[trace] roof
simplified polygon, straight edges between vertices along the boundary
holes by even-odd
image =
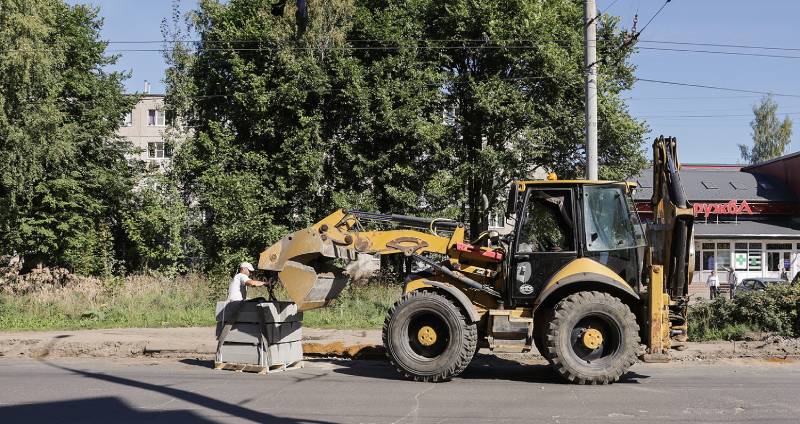
[[[691,163],[682,163],[681,166],[682,169],[720,169],[737,170],[741,169],[744,165],[736,164],[727,164]]]
[[[160,93],[126,93],[123,95],[127,96],[143,98],[163,98],[167,95]]]
[[[746,166],[741,169],[747,171],[754,171],[763,166],[778,162],[790,160],[795,158],[800,157],[800,152],[795,152],[759,163]]]
[[[766,220],[740,220],[737,222],[730,221],[710,222],[695,221],[694,226],[694,231],[695,237],[712,238],[767,238],[800,239],[800,222],[791,219],[783,218],[775,218]]]
[[[720,167],[712,168],[682,168],[680,172],[681,179],[686,195],[690,201],[722,201],[737,200],[783,202],[796,202],[797,200],[788,188],[773,177],[761,174],[753,174],[734,168],[727,169]],[[634,196],[636,200],[646,201],[652,197],[652,169],[646,169],[637,176],[632,178],[639,186]]]
[[[579,185],[604,185],[608,184],[627,185],[631,184],[630,182],[618,181],[596,180],[549,180],[545,179],[543,180],[522,180],[514,182],[518,185],[520,191],[525,190],[525,187],[529,185],[566,185],[570,186]]]

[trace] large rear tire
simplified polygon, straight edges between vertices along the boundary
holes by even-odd
[[[383,327],[383,341],[389,360],[404,377],[418,381],[433,382],[446,381],[460,374],[469,364],[475,353],[477,345],[477,327],[475,323],[468,322],[460,308],[448,298],[437,293],[425,291],[414,291],[403,296],[388,312]]]
[[[628,307],[617,298],[607,293],[591,291],[572,294],[558,303],[548,324],[545,343],[548,358],[556,371],[567,380],[579,384],[607,384],[616,381],[636,362],[639,343],[639,327],[634,316]]]

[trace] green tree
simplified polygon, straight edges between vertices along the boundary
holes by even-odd
[[[121,215],[134,182],[135,171],[124,158],[132,147],[114,135],[123,114],[131,109],[136,99],[123,95],[121,83],[125,75],[103,70],[117,58],[103,54],[107,43],[99,40],[100,20],[95,9],[83,5],[69,6],[60,0],[2,0],[0,4],[0,108],[0,245],[5,253],[18,252],[31,262],[70,267],[76,272],[100,274],[110,272],[124,243]]]
[[[195,230],[205,246],[210,264],[222,263],[225,267],[244,257],[251,257],[291,228],[306,226],[337,207],[352,207],[372,210],[419,211],[424,203],[433,211],[439,188],[428,177],[439,169],[431,164],[447,154],[437,152],[439,141],[449,130],[441,126],[441,91],[426,74],[405,65],[403,54],[375,57],[367,65],[353,55],[346,40],[357,12],[349,1],[312,2],[311,23],[298,39],[293,19],[269,16],[271,1],[232,1],[226,4],[207,1],[190,17],[191,29],[201,37],[195,54],[190,54],[177,42],[167,55],[173,65],[168,73],[168,100],[195,128],[195,137],[178,151],[173,165],[182,188],[205,219]],[[180,38],[174,27],[166,31],[167,41]]]
[[[751,164],[762,162],[778,157],[784,154],[786,146],[791,142],[792,130],[792,120],[787,115],[781,122],[777,116],[778,105],[770,95],[762,99],[760,103],[753,107],[754,118],[751,122],[753,144],[752,148],[742,144],[738,145],[742,159]]]
[[[131,202],[123,213],[123,227],[129,241],[125,257],[127,268],[135,270],[152,270],[164,273],[175,273],[187,271],[191,254],[197,250],[194,240],[188,233],[190,225],[190,215],[179,191],[169,178],[163,175],[154,175],[143,179],[133,193]]]
[[[455,158],[450,166],[454,179],[461,182],[460,190],[454,194],[464,202],[460,217],[469,223],[473,235],[486,226],[486,215],[481,206],[484,196],[493,210],[503,197],[501,193],[512,179],[529,177],[537,167],[555,171],[562,177],[572,178],[584,174],[584,127],[582,1],[566,0],[533,1],[457,0],[448,2],[428,1],[366,1],[365,7],[374,14],[399,11],[400,16],[382,21],[384,25],[393,26],[399,21],[418,29],[411,39],[427,40],[419,47],[424,53],[422,62],[440,71],[446,96],[445,108],[454,112],[454,130],[446,144]],[[598,55],[610,59],[600,66],[599,105],[599,134],[601,177],[619,179],[637,172],[644,164],[641,144],[645,127],[630,116],[619,95],[622,90],[632,88],[633,68],[624,62],[630,50],[622,48],[625,34],[617,28],[618,20],[604,15],[600,21]],[[383,4],[394,5],[382,9]]]
[[[234,0],[224,3],[207,0],[190,16],[190,31],[196,31],[201,42],[189,48],[176,41],[169,53],[168,100],[196,129],[195,136],[177,154],[174,164],[182,189],[206,218],[198,229],[211,261],[231,262],[238,257],[252,255],[291,228],[302,227],[339,207],[345,207],[460,218],[477,231],[486,224],[479,206],[485,195],[493,208],[510,179],[528,177],[537,166],[557,171],[563,178],[583,174],[582,10],[578,1],[410,1],[346,0],[309,2],[310,21],[306,31],[298,35],[290,3],[284,17],[270,16],[271,2]],[[601,67],[600,96],[601,175],[619,179],[643,167],[642,140],[645,126],[631,118],[618,94],[634,82],[616,19],[602,17],[600,55],[613,59]],[[181,38],[174,29],[166,32],[167,43]]]

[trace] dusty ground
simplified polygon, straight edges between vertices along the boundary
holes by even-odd
[[[0,357],[91,357],[132,358],[146,356],[172,358],[197,358],[210,359],[216,350],[213,327],[143,329],[139,328],[95,330],[33,332],[0,332]],[[762,340],[739,342],[723,342],[689,343],[687,350],[671,352],[674,361],[708,361],[737,358],[768,359],[800,359],[800,339],[766,336]],[[382,357],[381,335],[379,330],[341,330],[304,328],[304,350],[307,356],[358,358],[371,358]],[[541,358],[535,354],[520,355],[515,353],[513,357],[522,360],[527,358],[537,360]]]

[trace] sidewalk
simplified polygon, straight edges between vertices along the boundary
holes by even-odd
[[[214,327],[191,327],[187,328],[135,328],[92,330],[31,332],[0,332],[0,357],[106,357],[123,358],[149,356],[159,357],[212,359],[216,348]],[[672,360],[683,361],[714,360],[734,358],[800,358],[800,339],[771,336],[763,340],[753,341],[690,343],[685,351],[671,351]],[[305,356],[317,356],[365,359],[384,358],[380,330],[347,330],[304,328],[303,346]],[[533,353],[524,356],[538,356]]]
[[[190,327],[186,328],[134,328],[87,330],[44,331],[14,332],[0,332],[0,357],[131,357],[146,356],[208,358],[213,357],[216,349],[215,331],[214,327]],[[372,354],[381,343],[381,335],[379,330],[343,330],[303,328],[304,352],[309,355],[347,357]]]

